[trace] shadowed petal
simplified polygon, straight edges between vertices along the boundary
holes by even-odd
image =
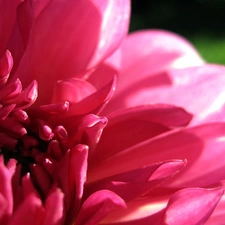
[[[219,182],[221,180],[225,179],[225,174],[219,171],[224,171],[225,163],[221,158],[223,157],[225,148],[225,140],[224,136],[225,124],[221,123],[216,124],[208,124],[183,130],[178,132],[171,132],[138,144],[123,151],[101,162],[91,168],[88,175],[100,178],[127,171],[149,164],[171,159],[187,159],[187,166],[183,169],[182,173],[177,175],[176,179],[170,184],[174,187],[204,186]]]
[[[64,215],[62,214],[65,214],[64,209],[64,204],[63,199],[64,201],[64,195],[61,191],[60,189],[53,187],[50,194],[49,195],[46,199],[45,204],[45,214],[44,219],[42,225],[62,225],[63,223]]]
[[[14,224],[23,225],[37,225],[42,224],[44,213],[44,208],[43,208],[41,200],[34,195],[32,194],[28,196],[16,211],[13,215],[12,219],[10,221],[9,225],[16,225]]]
[[[173,69],[161,72],[152,77],[143,80],[139,80],[135,85],[125,89],[121,94],[115,96],[109,104],[107,108],[108,112],[116,109],[136,106],[142,104],[152,104],[159,103],[172,104],[181,107],[183,107],[189,112],[195,116],[191,124],[196,124],[206,122],[210,122],[225,121],[224,111],[225,113],[225,93],[224,89],[225,81],[225,66],[209,65],[204,65],[202,66],[176,70]],[[157,83],[152,82],[153,78],[157,80]]]
[[[96,192],[89,197],[84,203],[82,206],[77,218],[76,217],[75,225],[81,225],[83,224],[87,225],[98,224],[109,212],[118,207],[125,207],[125,204],[123,200],[118,196],[112,192],[107,190],[103,190]]]
[[[130,4],[129,0],[116,1],[112,0],[89,0],[85,1],[81,0],[73,1],[74,0],[62,1],[52,1],[43,9],[41,14],[37,18],[33,31],[33,40],[27,48],[28,49],[24,56],[16,73],[16,76],[21,78],[22,82],[26,85],[34,79],[37,79],[39,85],[40,97],[38,100],[39,104],[50,100],[52,93],[49,93],[55,81],[67,78],[84,76],[83,72],[91,68],[104,59],[115,50],[126,35],[128,28],[130,9]],[[31,75],[29,77],[25,76],[27,74]],[[30,52],[30,51],[32,51],[32,58]],[[77,75],[81,73],[83,75]]]
[[[92,163],[94,164],[96,160],[102,160],[117,153],[126,149],[134,145],[149,139],[153,137],[168,131],[173,128],[187,125],[191,121],[192,116],[181,108],[176,107],[168,105],[149,105],[145,106],[141,106],[118,111],[117,111],[108,115],[109,124],[105,128],[99,143],[92,157]]]
[[[94,192],[98,190],[103,189],[111,190],[122,198],[126,202],[146,194],[156,187],[165,180],[173,176],[177,173],[183,168],[186,163],[186,161],[173,160],[175,161],[169,161],[150,165],[134,170],[112,176],[101,180],[98,180],[92,184],[91,180],[96,178],[90,177],[88,180],[87,188],[85,190],[86,195]]]

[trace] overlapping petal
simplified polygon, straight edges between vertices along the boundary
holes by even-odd
[[[151,84],[151,77],[146,80],[139,80],[138,84],[125,90],[114,98],[109,106],[109,110],[114,110],[120,108],[125,108],[135,106],[142,104],[154,104],[160,102],[177,105],[184,108],[191,113],[195,115],[192,124],[203,122],[209,122],[224,121],[225,119],[224,115],[225,105],[224,97],[225,71],[225,67],[214,65],[206,65],[198,67],[191,67],[186,69],[174,70],[172,69],[155,74],[155,79],[159,81],[158,85],[154,85],[154,80]],[[198,97],[196,101],[196,96]]]
[[[134,145],[149,139],[153,137],[168,131],[176,127],[181,127],[187,125],[190,121],[192,117],[189,113],[185,112],[182,108],[178,108],[170,105],[163,105],[149,105],[136,107],[123,110],[112,113],[108,116],[109,123],[104,130],[102,137],[96,149],[95,148],[95,153],[92,159],[93,161],[97,160],[98,161],[113,155],[121,151]],[[120,134],[115,136],[114,137],[115,132]]]
[[[224,179],[224,173],[220,172],[224,170],[225,163],[221,158],[224,153],[224,134],[225,124],[209,124],[183,130],[177,132],[167,133],[152,139],[142,142],[141,142],[114,155],[105,160],[101,161],[98,165],[93,166],[89,172],[89,176],[93,176],[97,173],[99,178],[115,174],[116,173],[122,172],[140,167],[140,166],[170,159],[187,159],[188,163],[184,169],[170,185],[173,187],[204,186],[211,185]],[[125,159],[129,158],[129,160]]]
[[[86,71],[92,68],[111,54],[124,38],[128,30],[130,7],[129,0],[117,1],[100,1],[92,0],[84,1],[80,0],[75,2],[71,0],[61,1],[50,1],[42,10],[37,17],[32,32],[32,40],[29,44],[17,71],[15,76],[21,78],[22,82],[26,84],[36,78],[39,84],[40,95],[39,102],[48,102],[52,96],[48,93],[55,81],[67,78],[76,77],[85,77]],[[26,75],[27,73],[31,75],[28,78]]]

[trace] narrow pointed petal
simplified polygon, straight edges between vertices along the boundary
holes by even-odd
[[[76,200],[81,200],[83,193],[83,188],[84,184],[86,181],[87,166],[88,150],[88,146],[84,145],[76,145],[71,151],[70,170],[70,178],[73,182],[72,186],[76,187]]]
[[[218,171],[225,170],[225,162],[221,158],[225,153],[225,136],[224,132],[225,128],[225,124],[221,123],[216,124],[208,124],[183,130],[178,132],[171,132],[138,144],[123,151],[107,159],[100,162],[91,168],[88,176],[93,176],[97,173],[99,177],[107,175],[111,175],[140,167],[144,165],[171,159],[187,159],[187,165],[183,170],[169,185],[173,187],[182,187],[199,186],[197,187],[211,185],[225,179],[225,174]]]
[[[98,180],[94,183],[90,182],[90,179],[96,179],[96,177],[91,177],[87,182],[86,194],[94,193],[94,192],[102,189],[106,189],[112,191],[118,195],[126,202],[130,201],[136,198],[144,195],[149,192],[160,184],[166,179],[172,177],[182,169],[186,163],[186,162],[175,160],[174,161],[166,162],[145,166],[141,168],[112,176],[113,177],[108,177],[104,179]]]

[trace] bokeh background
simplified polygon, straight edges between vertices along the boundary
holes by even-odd
[[[213,63],[225,64],[225,0],[132,0],[132,12],[130,32],[142,29],[155,28],[166,29],[177,33],[185,37],[192,42],[206,61]]]

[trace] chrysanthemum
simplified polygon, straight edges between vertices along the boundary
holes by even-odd
[[[158,74],[154,84],[164,84],[164,74],[178,66],[183,67],[201,65],[204,72],[208,67],[189,43],[177,36],[171,37],[178,45],[171,48],[160,40],[174,35],[165,33],[154,38],[163,51],[153,51],[156,61],[147,66],[147,62],[140,61],[140,65],[136,67],[134,63],[143,58],[139,55],[126,58],[129,54],[127,41],[121,44],[127,33],[129,20],[130,4],[129,0],[78,0],[10,1],[0,0],[0,14],[2,19],[0,23],[0,154],[0,223],[5,225],[24,224],[50,225],[139,224],[202,224],[208,220],[216,207],[218,212],[220,208],[219,202],[224,192],[223,185],[224,174],[220,172],[224,166],[220,159],[224,150],[224,124],[220,123],[199,125],[198,127],[183,128],[191,122],[192,115],[179,106],[168,105],[175,102],[165,99],[165,104],[144,104],[135,104],[140,96],[135,93],[136,88],[143,91],[141,68]],[[190,71],[200,76],[199,69],[176,70],[171,74],[184,74]],[[108,108],[104,108],[116,90],[117,77],[118,79],[118,91]],[[201,124],[199,111],[189,110]],[[131,99],[132,104],[123,105],[126,98]],[[212,67],[212,72],[218,74],[218,67]],[[175,87],[169,93],[182,87],[178,84],[179,88]],[[133,75],[129,78],[126,69]],[[216,213],[210,218],[215,222],[215,217]],[[208,83],[213,82],[209,75]],[[163,95],[168,90],[161,90]],[[154,76],[143,76],[150,79]],[[212,109],[210,115],[215,116]],[[161,103],[164,99],[159,97]]]

